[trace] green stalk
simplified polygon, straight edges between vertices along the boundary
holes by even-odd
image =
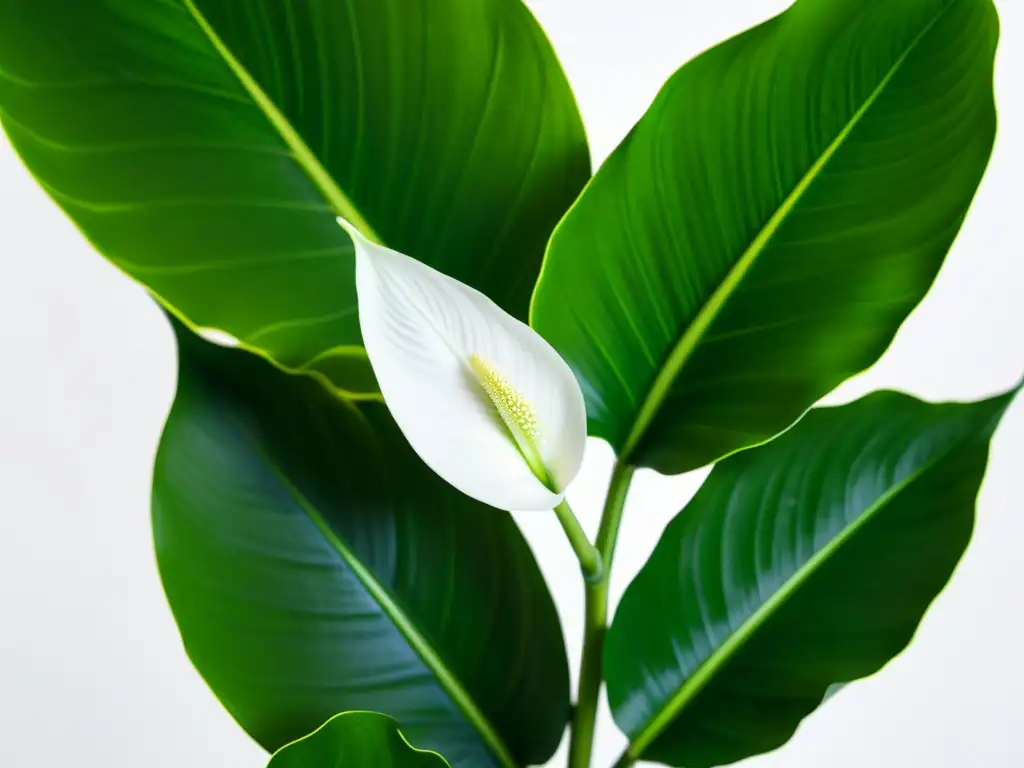
[[[590,542],[567,502],[563,500],[554,510],[578,558],[586,583],[592,583],[602,580],[604,572],[602,557],[596,548]]]
[[[576,706],[571,728],[568,768],[590,768],[598,702],[603,679],[602,668],[603,649],[607,626],[609,577],[628,489],[635,467],[624,463],[616,463],[611,478],[595,546],[604,567],[600,578],[587,584],[585,599],[585,617],[583,650]]]

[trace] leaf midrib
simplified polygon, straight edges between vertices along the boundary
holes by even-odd
[[[735,292],[774,236],[831,159],[839,150],[859,123],[885,90],[914,50],[943,16],[958,0],[950,0],[912,41],[860,107],[848,121],[762,228],[748,247],[704,304],[673,348],[648,391],[630,431],[619,453],[621,461],[627,461],[640,443],[683,368],[699,346],[704,336],[724,306]]]
[[[856,534],[911,485],[951,455],[955,447],[966,441],[969,437],[963,436],[922,464],[901,481],[895,484],[838,533],[831,541],[819,550],[799,568],[715,650],[679,688],[674,696],[668,700],[636,738],[631,740],[625,756],[629,758],[627,765],[640,759],[642,754],[686,708],[693,699],[711,682],[713,678],[775,613],[826,563]]]
[[[383,244],[379,236],[359,210],[338,185],[287,118],[225,43],[192,0],[180,0],[183,6],[251,98],[290,150],[296,161],[328,202],[336,214],[343,217],[354,225],[369,239],[379,244]]]
[[[518,764],[501,737],[464,687],[431,644],[420,632],[410,618],[375,576],[354,554],[332,529],[324,516],[287,477],[281,468],[241,430],[244,438],[327,541],[431,672],[437,681],[477,732],[503,768],[518,768]]]

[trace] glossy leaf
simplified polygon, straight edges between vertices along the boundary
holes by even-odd
[[[669,80],[643,118],[597,174],[554,233],[533,302],[532,323],[574,367],[587,399],[590,433],[608,440],[624,460],[668,473],[687,471],[768,439],[792,423],[822,395],[878,359],[909,312],[923,298],[959,228],[989,158],[995,130],[992,77],[999,23],[991,0],[797,0],[789,11],[696,57]]]
[[[481,290],[509,312],[523,318],[549,232],[590,175],[582,125],[566,80],[543,33],[520,0],[245,0],[0,0],[0,122],[33,174],[101,252],[193,325],[222,329],[281,364],[339,376],[342,388],[359,391],[373,386],[364,355],[360,357],[351,241],[334,223],[343,214],[391,246]]]
[[[285,374],[247,352],[211,346],[179,328],[180,368],[177,396],[164,431],[154,470],[153,525],[160,575],[190,658],[233,717],[269,751],[309,733],[339,711],[370,710],[393,715],[412,744],[442,753],[454,768],[510,768],[547,761],[558,745],[569,711],[568,667],[557,612],[533,556],[510,516],[464,497],[427,469],[410,450],[384,406],[371,401],[358,408],[307,378]]]
[[[448,768],[448,763],[437,753],[418,750],[407,742],[393,719],[382,714],[370,712],[350,712],[340,714],[332,718],[315,732],[284,747],[271,758],[267,768],[398,768]]]
[[[693,500],[668,526],[649,561],[625,593],[608,636],[604,663],[614,720],[631,739],[630,756],[690,768],[721,765],[776,748],[788,740],[801,720],[823,702],[830,685],[871,675],[908,645],[924,612],[949,579],[971,536],[976,495],[985,470],[989,439],[1014,393],[973,404],[927,404],[897,392],[878,392],[847,406],[815,409],[789,431],[766,446],[743,452],[718,464]]]

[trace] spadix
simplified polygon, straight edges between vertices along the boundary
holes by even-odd
[[[507,314],[483,294],[403,254],[370,242],[344,220],[338,219],[355,242],[358,307],[364,345],[389,410],[414,450],[433,471],[464,493],[492,506],[508,510],[549,510],[558,505],[581,464],[586,438],[586,418],[581,390],[571,370],[547,342],[526,325]]]

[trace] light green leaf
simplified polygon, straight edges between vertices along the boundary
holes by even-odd
[[[281,365],[336,376],[342,388],[362,392],[374,386],[365,357],[360,355],[351,241],[334,223],[342,214],[389,244],[486,293],[510,313],[524,319],[546,238],[590,174],[584,131],[568,85],[545,36],[520,0],[63,0],[0,0],[0,121],[31,172],[99,250],[193,326],[219,328]]]
[[[393,719],[382,714],[370,712],[349,712],[336,715],[316,731],[282,748],[271,759],[266,768],[386,768],[448,768],[448,763],[437,753],[417,750],[407,742]]]
[[[1016,392],[972,404],[927,404],[897,392],[878,392],[844,407],[815,409],[788,432],[767,445],[738,454],[718,464],[694,499],[669,525],[651,557],[625,594],[608,635],[604,663],[614,720],[632,740],[627,760],[644,759],[693,768],[723,765],[776,748],[790,738],[800,721],[822,703],[832,685],[871,675],[907,646],[929,604],[945,585],[971,538],[976,496],[985,470],[990,436]]]
[[[312,731],[339,711],[369,710],[391,714],[412,744],[442,753],[454,768],[509,768],[546,762],[559,743],[570,710],[568,668],[558,614],[534,559],[511,516],[468,499],[440,480],[415,457],[383,405],[369,401],[358,408],[307,378],[287,375],[247,352],[208,345],[178,326],[180,363],[178,392],[161,441],[154,472],[153,527],[160,575],[189,657],[232,715],[258,742],[271,751]]]
[[[995,130],[992,77],[999,23],[991,0],[798,0],[789,11],[716,47],[687,64],[670,79],[644,117],[604,165],[553,234],[533,303],[532,323],[571,364],[585,392],[591,433],[609,441],[624,461],[677,474],[771,438],[842,381],[876,362],[902,322],[925,295],[958,231],[989,158]]]

